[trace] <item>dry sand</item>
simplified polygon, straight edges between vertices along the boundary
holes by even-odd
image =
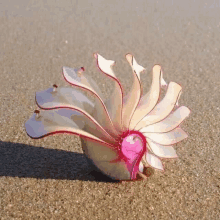
[[[216,1],[171,1],[128,1],[104,0],[70,1],[40,0],[24,1],[7,0],[0,4],[0,106],[0,219],[136,219],[220,219],[220,143],[219,139],[220,129],[220,3]],[[46,89],[55,83],[66,86],[61,74],[61,66],[79,67],[83,66],[98,82],[106,98],[111,92],[111,85],[96,69],[93,57],[93,52],[98,52],[105,57],[117,61],[115,71],[124,88],[128,91],[132,76],[130,68],[124,58],[125,53],[132,52],[140,64],[146,67],[147,73],[141,76],[145,92],[149,89],[151,67],[157,63],[161,64],[165,74],[166,82],[173,81],[181,84],[183,88],[180,104],[187,106],[192,110],[191,116],[185,121],[183,127],[189,134],[189,139],[176,145],[179,158],[175,160],[164,160],[165,172],[156,171],[145,181],[113,183],[98,174],[89,174],[89,167],[83,155],[78,137],[67,135],[52,136],[39,140],[32,140],[25,134],[24,125],[35,109],[35,92]]]

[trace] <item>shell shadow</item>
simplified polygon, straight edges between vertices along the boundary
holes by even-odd
[[[20,177],[25,178],[52,179],[57,179],[80,180],[85,181],[108,182],[116,183],[120,181],[113,180],[100,172],[93,170],[93,167],[88,163],[87,159],[83,154],[61,150],[53,149],[49,149],[41,147],[37,147],[24,144],[9,142],[4,142],[0,141],[0,176]]]

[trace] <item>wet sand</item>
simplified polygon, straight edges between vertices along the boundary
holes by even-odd
[[[219,99],[220,77],[220,3],[208,1],[168,1],[162,4],[151,1],[89,1],[26,1],[6,1],[0,5],[0,100],[1,104],[0,119],[0,219],[158,219],[220,219],[220,143],[219,139],[220,129],[220,103]],[[160,64],[163,68],[165,80],[179,83],[184,89],[179,103],[188,107],[193,111],[182,127],[189,134],[189,138],[175,145],[179,159],[163,160],[165,172],[156,171],[145,181],[114,183],[97,173],[90,173],[90,167],[82,153],[80,142],[78,136],[64,135],[51,136],[38,140],[29,139],[23,126],[36,108],[35,99],[35,92],[47,89],[55,83],[61,86],[66,85],[61,73],[62,66],[78,67],[82,66],[96,79],[106,98],[112,93],[112,84],[97,70],[93,56],[93,52],[98,52],[106,58],[116,60],[115,72],[127,93],[132,79],[131,70],[124,57],[126,53],[131,52],[138,62],[146,68],[146,73],[141,76],[145,94],[148,90],[151,80],[150,73],[154,64]]]

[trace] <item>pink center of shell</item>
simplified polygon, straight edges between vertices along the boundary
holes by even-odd
[[[123,155],[126,159],[126,164],[129,171],[131,175],[131,179],[136,179],[137,172],[139,171],[139,165],[141,160],[143,156],[146,151],[146,139],[140,132],[136,131],[129,131],[124,137],[121,144],[121,151]]]

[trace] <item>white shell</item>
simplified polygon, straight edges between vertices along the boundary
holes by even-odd
[[[88,91],[94,95],[95,99],[94,103],[82,93],[72,88],[60,87],[55,86],[44,91],[36,93],[36,101],[39,107],[43,109],[35,112],[32,116],[25,124],[26,130],[28,135],[33,138],[40,138],[51,134],[68,132],[80,136],[84,152],[97,168],[107,175],[115,179],[122,180],[129,180],[134,179],[137,173],[145,179],[143,172],[145,162],[157,169],[163,170],[163,165],[160,158],[173,158],[177,157],[176,151],[172,145],[186,138],[187,134],[180,128],[180,124],[189,115],[190,111],[186,106],[176,107],[181,93],[181,86],[173,82],[169,83],[168,88],[164,79],[162,70],[159,65],[154,65],[152,73],[152,84],[148,93],[141,97],[141,91],[140,74],[144,69],[135,59],[131,54],[127,54],[126,58],[133,71],[133,82],[127,96],[123,98],[123,92],[121,84],[116,77],[112,67],[116,63],[111,60],[107,60],[99,54],[94,54],[99,68],[108,78],[114,82],[114,90],[107,100],[103,101],[103,96],[97,84],[91,79],[89,75],[84,74],[84,69],[77,70],[67,67],[63,67],[63,75],[66,81],[72,85]],[[142,138],[146,137],[147,148],[146,152],[142,152],[134,160],[130,161],[120,146],[126,132],[135,132]],[[162,85],[167,91],[165,97],[158,103],[160,92]]]

